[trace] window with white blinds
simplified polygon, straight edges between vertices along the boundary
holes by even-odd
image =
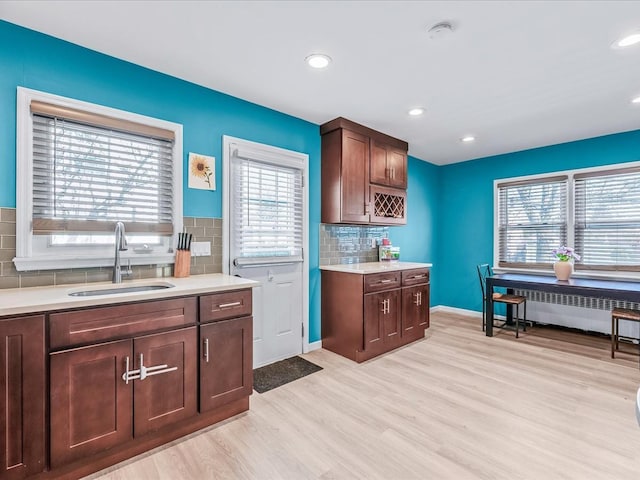
[[[114,229],[117,221],[124,222],[130,249],[121,255],[133,264],[164,264],[173,262],[174,232],[182,231],[182,125],[134,113],[29,89],[17,87],[16,254],[14,263],[18,271],[58,269],[63,261],[65,268],[81,268],[113,265]]]
[[[640,167],[633,168],[575,174],[575,248],[582,256],[579,269],[612,270],[640,270]]]
[[[124,221],[127,232],[152,232],[169,235],[173,232],[173,139],[116,129],[109,125],[100,125],[100,119],[88,123],[65,118],[63,109],[59,115],[54,109],[43,109],[33,105],[33,234],[47,234],[61,232],[112,232],[115,222]]]
[[[552,262],[551,249],[567,244],[567,179],[567,175],[549,178],[499,183],[497,187],[498,191],[498,254],[499,266],[512,267],[524,266],[528,267],[547,266]]]
[[[231,195],[234,195],[234,209],[230,221],[235,239],[234,256],[233,260],[236,265],[246,265],[254,263],[287,262],[302,262],[303,234],[303,178],[301,169],[237,157],[232,158],[233,179]]]

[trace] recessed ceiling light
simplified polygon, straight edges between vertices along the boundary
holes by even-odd
[[[305,58],[305,62],[310,66],[317,69],[322,69],[327,67],[331,61],[331,57],[327,55],[323,54],[311,54]]]
[[[638,104],[640,104],[640,96],[638,96],[634,98],[631,101],[631,103]]]
[[[409,110],[408,113],[411,116],[419,116],[423,114],[424,114],[425,110],[423,107],[416,107]]]
[[[476,137],[472,135],[468,135],[461,138],[460,141],[464,143],[468,143],[472,142],[476,140]]]
[[[614,48],[623,48],[631,46],[635,44],[640,43],[640,32],[636,32],[629,35],[627,35],[614,42],[612,46]]]

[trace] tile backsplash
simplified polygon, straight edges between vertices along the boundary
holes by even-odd
[[[378,261],[378,247],[372,247],[373,239],[378,243],[383,238],[388,238],[389,227],[321,224],[319,241],[320,249],[319,265],[323,265],[373,262]]]
[[[71,284],[79,284],[111,280],[112,267],[50,270],[22,272],[16,270],[12,261],[16,254],[16,208],[0,208],[0,288],[11,288]],[[222,273],[222,219],[184,217],[183,222],[186,230],[194,236],[193,241],[211,243],[211,256],[191,257],[191,275],[214,273]],[[137,265],[132,267],[134,279],[170,277],[173,275],[173,265],[169,264],[162,265]]]

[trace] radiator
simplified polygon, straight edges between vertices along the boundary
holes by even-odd
[[[637,303],[571,295],[558,294],[540,291],[528,291],[516,290],[516,294],[527,296],[527,319],[540,323],[556,325],[607,334],[611,334],[611,310],[616,307],[623,308],[640,309],[640,305]],[[634,322],[620,321],[619,335],[637,339],[640,338],[640,323]]]

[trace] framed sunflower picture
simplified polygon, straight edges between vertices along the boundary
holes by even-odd
[[[189,174],[188,187],[193,189],[216,190],[215,175],[215,157],[197,154],[193,153],[189,153],[189,166],[188,170]]]

